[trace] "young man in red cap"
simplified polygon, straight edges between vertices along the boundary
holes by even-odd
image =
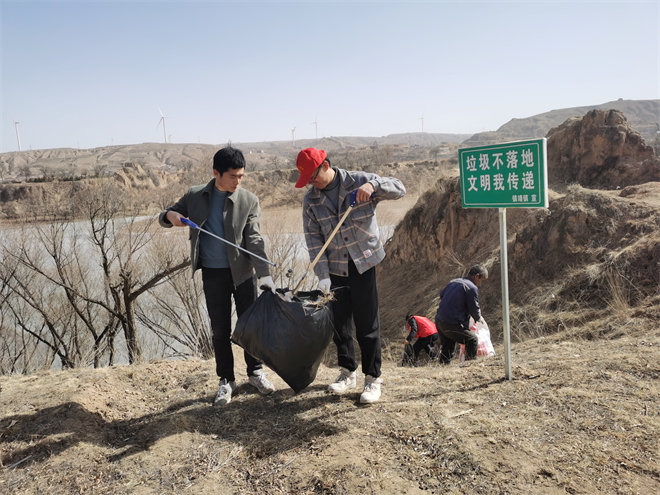
[[[357,204],[342,225],[315,266],[314,271],[319,280],[319,289],[325,292],[334,291],[335,300],[332,305],[335,333],[333,338],[338,350],[338,361],[341,371],[335,382],[329,385],[329,391],[336,393],[341,393],[356,386],[356,373],[357,365],[353,343],[351,317],[355,325],[357,338],[362,356],[362,370],[365,375],[365,384],[360,399],[360,403],[373,403],[380,398],[381,350],[379,311],[375,267],[385,256],[376,219],[376,204],[383,200],[394,200],[405,196],[405,188],[399,179],[380,177],[376,174],[350,171],[331,166],[325,151],[309,148],[299,152],[296,165],[301,174],[295,186],[300,189],[308,184],[313,185],[305,195],[303,203],[303,227],[310,260],[314,260],[349,206],[349,194],[357,188]]]

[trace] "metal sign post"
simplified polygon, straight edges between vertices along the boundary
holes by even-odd
[[[547,183],[547,139],[543,138],[534,140],[522,141],[469,148],[459,150],[459,158],[462,204],[463,208],[499,208],[501,277],[502,282],[503,331],[505,351],[505,379],[512,379],[511,365],[507,240],[506,219],[506,208],[548,208]]]
[[[507,234],[506,225],[506,208],[499,208],[500,244],[502,298],[503,320],[503,331],[505,351],[505,378],[509,380],[512,378],[510,352],[510,328],[509,305],[508,278]]]

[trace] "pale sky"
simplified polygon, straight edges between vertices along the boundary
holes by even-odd
[[[22,150],[67,147],[91,148],[110,145],[165,142],[158,108],[165,114],[167,133],[173,143],[212,143],[291,140],[291,128],[296,126],[296,139],[315,138],[315,119],[319,136],[373,136],[422,131],[422,120],[425,132],[472,133],[496,129],[513,118],[522,118],[560,108],[599,104],[618,99],[660,99],[660,1],[518,2],[163,2],[38,2],[1,0],[0,152],[18,151],[14,120],[18,121]]]

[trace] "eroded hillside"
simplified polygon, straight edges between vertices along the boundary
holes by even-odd
[[[656,325],[660,319],[660,181],[659,160],[637,134],[631,130],[620,113],[592,111],[581,119],[574,119],[551,131],[548,142],[550,184],[566,191],[550,193],[550,207],[546,210],[507,209],[507,217],[511,327],[514,338],[522,339],[572,328],[590,336],[620,331],[621,325],[647,318]],[[392,289],[383,294],[382,318],[386,325],[385,334],[395,341],[406,311],[434,317],[440,289],[451,279],[461,275],[474,263],[486,263],[491,276],[480,292],[484,312],[498,335],[501,330],[501,292],[499,250],[499,225],[497,209],[462,209],[458,177],[439,180],[433,189],[424,194],[398,227],[387,247],[388,256],[379,269],[380,285]],[[576,183],[581,178],[585,185],[604,189],[586,188]]]

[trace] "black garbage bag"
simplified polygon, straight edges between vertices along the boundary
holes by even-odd
[[[238,320],[231,339],[252,356],[262,361],[274,371],[297,393],[301,391],[314,381],[324,353],[332,338],[333,330],[330,302],[323,302],[321,291],[299,292],[294,300],[289,302],[274,294],[266,289]]]

